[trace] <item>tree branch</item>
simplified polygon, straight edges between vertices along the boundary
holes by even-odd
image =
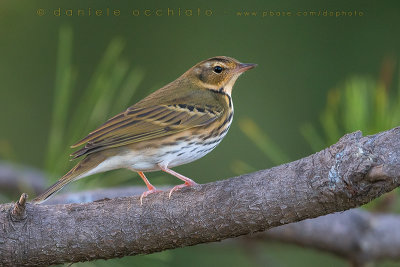
[[[384,259],[389,259],[396,260],[400,259],[400,215],[384,214],[378,214],[372,213],[359,209],[352,209],[340,213],[330,214],[316,218],[280,226],[276,227],[264,232],[244,237],[248,241],[269,241],[273,240],[282,242],[295,244],[320,250],[332,253],[353,262],[355,266],[365,266],[365,264]],[[143,186],[134,186],[130,187],[99,189],[81,192],[58,194],[47,202],[49,204],[57,204],[91,202],[106,198],[124,197],[141,194],[147,188]],[[166,185],[165,190],[172,187]]]
[[[386,192],[391,191],[400,184],[400,129],[396,128],[376,135],[364,137],[358,132],[344,136],[338,143],[322,151],[305,158],[269,169],[238,177],[183,189],[174,193],[169,200],[167,192],[149,195],[141,207],[137,196],[80,204],[52,205],[26,205],[26,219],[17,222],[11,221],[10,216],[13,204],[0,204],[0,263],[7,266],[24,265],[44,265],[120,257],[128,255],[146,254],[173,248],[215,241],[265,230],[277,226],[352,208],[366,203]]]
[[[292,243],[329,252],[350,260],[358,266],[362,266],[368,263],[384,259],[389,259],[396,260],[400,259],[400,216],[387,214],[373,214],[362,210],[354,209],[340,213],[331,214],[317,218],[281,226],[268,230],[268,231],[251,236],[251,240],[274,240],[288,243]]]

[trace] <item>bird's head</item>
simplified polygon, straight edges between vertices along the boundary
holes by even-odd
[[[241,63],[233,58],[222,56],[218,56],[203,61],[197,64],[187,71],[184,76],[188,77],[198,85],[205,89],[219,90],[224,92],[230,95],[234,84],[238,77],[244,72],[257,66],[257,64],[247,63]]]

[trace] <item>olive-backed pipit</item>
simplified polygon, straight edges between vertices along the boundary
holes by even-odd
[[[238,77],[244,72],[255,67],[257,64],[243,64],[232,58],[221,56],[208,59],[195,65],[174,81],[151,94],[125,111],[113,117],[83,139],[71,147],[85,146],[70,155],[74,158],[84,158],[57,182],[36,198],[33,201],[40,204],[67,184],[78,179],[94,174],[120,168],[126,168],[138,173],[148,187],[148,191],[144,192],[140,198],[141,204],[144,197],[157,191],[145,177],[144,172],[156,171],[161,170],[173,175],[184,181],[184,184],[173,187],[169,195],[175,190],[187,186],[196,185],[194,181],[171,170],[171,168],[197,160],[211,151],[219,144],[226,134],[231,124],[233,116],[233,104],[231,96],[232,88]]]

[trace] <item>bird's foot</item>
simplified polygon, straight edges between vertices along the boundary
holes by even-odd
[[[173,192],[173,191],[186,187],[188,187],[193,186],[198,184],[192,180],[191,180],[187,178],[185,179],[187,179],[184,184],[181,184],[174,187],[170,190],[169,194],[169,198],[170,198]]]
[[[140,198],[140,204],[143,205],[143,198],[144,198],[149,195],[154,193],[161,192],[162,192],[162,190],[158,190],[153,186],[152,188],[147,191],[143,192]]]

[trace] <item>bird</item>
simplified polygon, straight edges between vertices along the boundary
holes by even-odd
[[[251,63],[241,63],[234,58],[223,56],[218,56],[207,59],[196,64],[172,82],[152,93],[137,103],[111,118],[84,138],[70,147],[73,148],[82,147],[70,155],[73,159],[82,158],[76,165],[56,182],[33,200],[34,204],[40,204],[56,193],[69,183],[94,174],[122,168],[137,172],[147,186],[147,190],[140,197],[140,203],[143,204],[143,198],[159,191],[149,182],[144,172],[163,171],[176,177],[185,182],[172,188],[169,193],[169,198],[175,190],[196,185],[193,180],[172,170],[174,167],[192,162],[204,156],[213,150],[226,135],[232,122],[234,111],[232,99],[232,89],[239,76],[258,65]]]

